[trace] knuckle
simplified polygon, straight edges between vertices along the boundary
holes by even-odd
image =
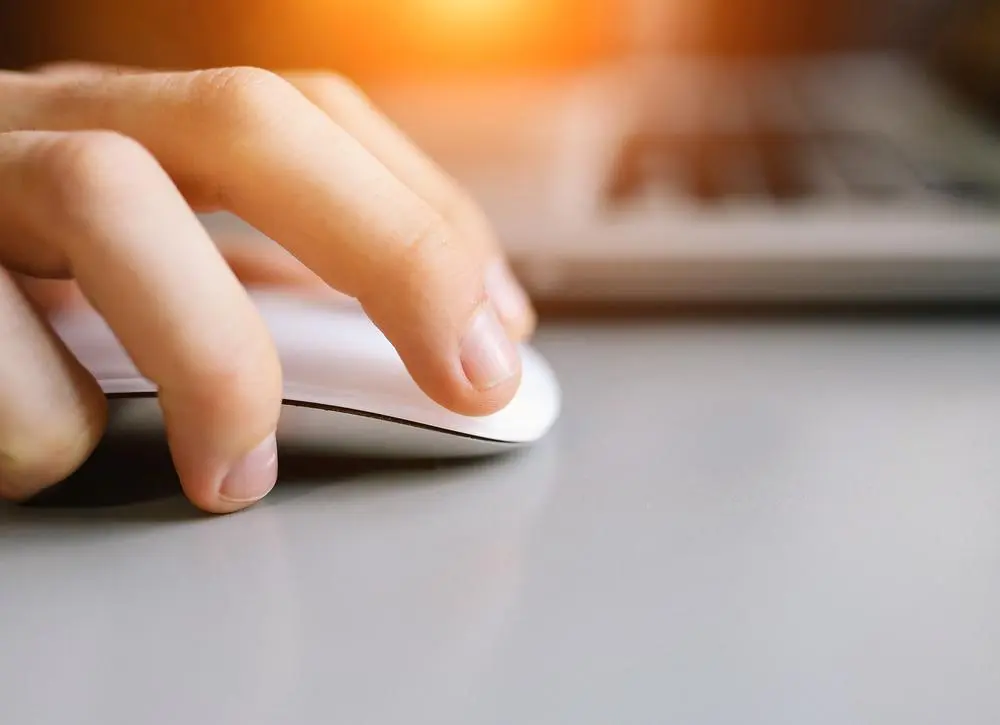
[[[415,287],[420,288],[436,282],[442,273],[453,273],[456,251],[455,236],[452,226],[445,217],[434,212],[411,238],[400,258],[400,272],[404,280]]]
[[[92,183],[93,179],[102,177],[113,170],[120,169],[123,164],[133,164],[139,159],[144,163],[149,155],[138,142],[127,136],[111,131],[83,131],[60,136],[49,144],[44,158],[47,162],[47,169],[62,178],[70,177],[73,182]]]
[[[40,159],[39,169],[54,210],[73,216],[83,212],[88,214],[106,204],[118,201],[122,194],[127,194],[138,176],[147,173],[153,161],[151,155],[136,141],[123,135],[108,131],[88,131],[64,135],[47,145]]]
[[[252,67],[231,67],[201,71],[194,76],[193,87],[193,97],[203,113],[226,129],[249,126],[256,127],[274,117],[279,110],[286,107],[295,92],[293,87],[277,74],[268,70]]]
[[[217,358],[207,361],[192,380],[189,390],[195,400],[227,418],[240,418],[252,413],[261,406],[259,404],[262,399],[274,397],[267,394],[273,387],[264,367],[256,362],[244,361],[234,362]]]
[[[482,274],[476,259],[459,240],[452,225],[439,214],[433,212],[411,236],[401,252],[376,269],[363,294],[358,295],[361,303],[381,317],[396,317],[402,314],[404,318],[449,319],[458,311],[466,309],[477,303],[482,294]],[[393,289],[395,294],[386,294],[386,289]]]
[[[222,421],[258,421],[262,415],[275,416],[280,406],[282,391],[282,379],[279,359],[270,338],[261,334],[246,334],[241,340],[213,346],[190,361],[187,374],[180,377],[177,391],[188,407],[198,410],[201,417],[208,414]]]

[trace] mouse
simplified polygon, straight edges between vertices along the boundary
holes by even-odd
[[[393,345],[357,304],[350,300],[329,301],[266,290],[247,290],[273,338],[283,368],[283,400],[277,432],[278,447],[307,453],[396,458],[475,458],[529,446],[544,438],[557,420],[561,407],[561,390],[554,371],[544,357],[530,344],[521,344],[522,380],[512,400],[501,410],[485,416],[464,416],[441,406],[424,393],[413,380]],[[89,306],[60,312],[50,319],[54,331],[99,383],[109,402],[108,434],[129,436],[163,435],[163,423],[154,383],[142,376],[104,319]]]

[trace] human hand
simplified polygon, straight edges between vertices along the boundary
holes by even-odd
[[[142,373],[157,385],[172,456],[185,493],[196,506],[213,513],[233,512],[264,497],[276,478],[275,430],[281,405],[282,375],[273,344],[240,279],[269,276],[316,289],[332,288],[354,298],[393,343],[416,383],[439,404],[466,415],[484,415],[502,408],[515,394],[521,373],[516,344],[532,334],[535,317],[525,293],[514,280],[484,215],[462,190],[397,131],[349,83],[330,75],[297,73],[283,76],[248,68],[177,72],[150,72],[61,64],[30,73],[0,72],[0,496],[23,500],[71,474],[90,454],[103,433],[107,406],[98,385],[57,339],[45,321],[45,307],[79,293],[106,319]],[[228,261],[194,214],[221,209],[238,215],[292,253],[282,262],[236,250]]]

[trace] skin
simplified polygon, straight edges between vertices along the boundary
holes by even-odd
[[[355,298],[394,345],[417,384],[439,404],[466,415],[487,415],[505,406],[517,390],[520,372],[515,345],[532,335],[536,318],[527,297],[511,275],[485,215],[457,185],[404,137],[349,83],[335,76],[300,73],[280,75],[253,68],[160,72],[73,64],[46,67],[27,73],[0,73],[0,456],[0,497],[25,500],[77,470],[105,431],[106,403],[99,387],[52,332],[45,318],[60,305],[89,304],[108,322],[142,373],[158,385],[172,456],[187,497],[207,512],[231,513],[260,500],[274,484],[273,436],[280,410],[282,376],[274,345],[246,293],[246,286],[276,285],[319,297],[340,294]],[[194,212],[223,209],[238,215],[282,246],[252,247],[209,238]],[[504,375],[494,375],[497,359],[510,359]]]

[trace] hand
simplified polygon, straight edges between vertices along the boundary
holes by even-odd
[[[43,291],[79,292],[109,323],[141,372],[157,385],[173,459],[187,497],[205,511],[224,513],[242,509],[266,495],[276,479],[275,431],[280,411],[282,380],[276,350],[239,277],[258,275],[270,262],[245,256],[230,266],[194,213],[225,208],[288,249],[291,263],[275,273],[308,284],[306,279],[356,298],[395,346],[417,384],[438,403],[469,416],[487,414],[503,407],[516,392],[521,371],[515,344],[530,335],[535,319],[526,295],[514,281],[484,215],[452,181],[406,141],[351,85],[335,76],[273,73],[245,68],[181,72],[147,72],[65,64],[27,73],[0,74],[0,495],[23,500],[72,473],[90,454],[105,429],[105,399],[96,383],[63,346],[44,321]]]

